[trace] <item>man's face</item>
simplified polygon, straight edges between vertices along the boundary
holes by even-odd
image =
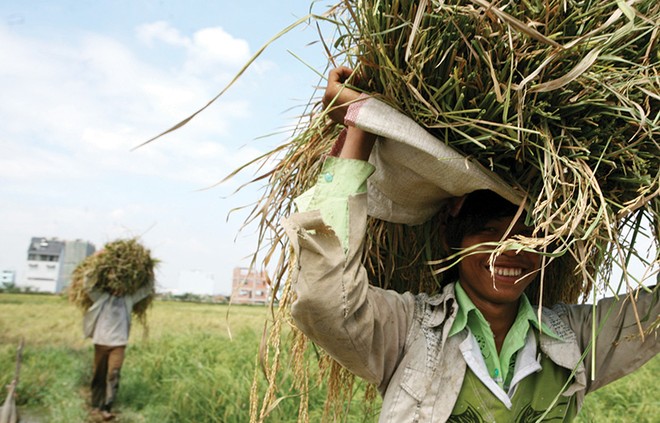
[[[461,285],[472,301],[476,304],[487,302],[494,304],[507,304],[517,302],[524,291],[536,276],[540,267],[541,256],[532,252],[524,252],[506,251],[494,258],[492,270],[489,262],[491,254],[487,252],[469,255],[463,258],[459,264],[459,274]],[[512,217],[491,219],[476,233],[465,235],[460,247],[464,249],[483,243],[501,241],[511,223]],[[507,237],[519,234],[529,236],[532,230],[519,220],[513,227]],[[493,250],[492,246],[483,246],[484,250]]]

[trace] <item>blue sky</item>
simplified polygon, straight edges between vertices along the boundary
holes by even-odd
[[[217,183],[237,166],[285,141],[286,131],[320,82],[317,74],[287,51],[295,53],[313,68],[324,73],[325,57],[321,47],[307,44],[318,39],[314,28],[298,27],[273,44],[226,95],[182,129],[137,150],[131,149],[189,115],[217,94],[257,49],[280,31],[308,13],[311,2],[289,1],[265,2],[149,0],[41,1],[0,0],[0,179],[0,269],[14,269],[23,277],[29,239],[34,236],[89,240],[98,247],[117,238],[139,236],[161,262],[157,277],[160,289],[196,292],[201,288],[178,286],[179,272],[196,269],[215,275],[217,293],[230,293],[232,267],[247,265],[256,240],[251,229],[238,233],[246,213],[227,214],[232,209],[255,201],[260,194],[253,188],[231,195],[250,173],[208,190],[199,190]]]

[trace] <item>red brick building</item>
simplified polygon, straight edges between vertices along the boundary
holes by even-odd
[[[232,288],[231,303],[236,304],[268,304],[270,296],[270,287],[267,282],[268,279],[265,271],[255,271],[247,268],[238,267],[233,269]]]

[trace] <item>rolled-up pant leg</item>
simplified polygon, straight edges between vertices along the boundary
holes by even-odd
[[[92,407],[107,411],[110,411],[116,397],[119,386],[120,372],[124,360],[125,352],[125,346],[116,346],[116,347],[100,345],[95,345],[95,350],[93,374],[91,386],[92,396]]]

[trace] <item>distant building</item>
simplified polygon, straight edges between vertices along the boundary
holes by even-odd
[[[211,295],[216,293],[216,283],[214,275],[211,273],[196,269],[194,270],[184,270],[179,273],[177,285],[177,294],[186,294],[186,293],[198,295]]]
[[[89,242],[78,239],[71,241],[65,241],[63,260],[62,265],[60,270],[61,288],[60,290],[68,287],[71,282],[72,274],[80,262],[81,262],[87,257],[95,253],[95,246]]]
[[[25,285],[36,291],[53,292],[59,292],[61,289],[59,282],[60,269],[64,254],[64,242],[56,239],[39,238],[33,237],[28,248],[27,267],[26,272]]]
[[[270,288],[267,282],[268,280],[267,275],[265,271],[255,271],[247,268],[238,267],[233,270],[231,303],[236,304],[267,304],[270,296]]]
[[[6,270],[0,270],[0,285],[11,285],[16,283],[16,272],[13,270],[4,269]]]
[[[67,287],[71,280],[72,273],[76,266],[85,258],[94,253],[95,247],[90,243],[81,240],[65,241],[54,238],[33,237],[28,248],[27,263],[24,285],[36,291],[58,293]]]

